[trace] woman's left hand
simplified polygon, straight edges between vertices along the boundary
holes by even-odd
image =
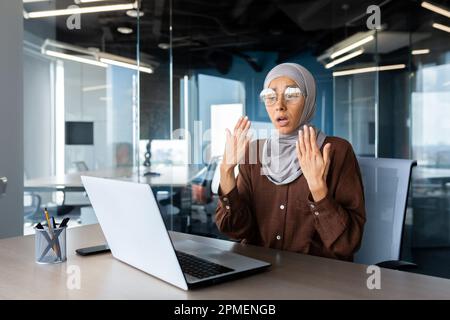
[[[326,183],[326,178],[328,173],[330,162],[330,150],[331,144],[327,143],[323,149],[323,156],[316,143],[316,133],[313,127],[309,127],[305,125],[303,130],[299,131],[297,146],[297,155],[302,172],[306,179],[314,201],[319,201],[326,197],[328,190]]]

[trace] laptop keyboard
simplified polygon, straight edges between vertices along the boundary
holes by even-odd
[[[201,279],[229,272],[234,270],[218,264],[214,263],[208,261],[186,253],[178,251],[175,251],[182,269],[186,273],[197,278]]]

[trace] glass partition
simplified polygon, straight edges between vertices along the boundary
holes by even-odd
[[[442,4],[427,5],[427,2],[409,3],[391,3],[381,6],[381,27],[376,33],[376,48],[370,48],[369,43],[361,45],[362,50],[373,53],[374,69],[369,72],[334,77],[334,134],[347,138],[352,144],[358,155],[391,158],[415,159],[418,167],[414,168],[406,215],[402,249],[402,258],[417,263],[419,267],[414,271],[438,276],[449,277],[450,253],[450,194],[448,188],[450,182],[449,159],[450,146],[448,120],[450,116],[450,91],[449,78],[450,38],[448,20],[441,12],[449,12],[449,8]],[[351,60],[352,64],[347,69],[360,72],[357,59],[362,59],[363,55]],[[404,15],[392,14],[401,11],[406,13]],[[443,10],[435,10],[436,6]]]
[[[70,215],[74,224],[85,224],[97,221],[78,177],[84,173],[151,184],[168,229],[227,239],[215,226],[215,213],[218,197],[214,182],[224,146],[225,128],[232,128],[239,115],[247,115],[252,122],[253,139],[266,138],[273,127],[259,96],[266,74],[276,65],[283,62],[299,63],[311,71],[317,82],[316,113],[312,123],[326,133],[348,139],[360,156],[415,159],[419,163],[414,173],[406,218],[403,252],[404,259],[420,263],[419,273],[448,276],[450,242],[449,179],[450,162],[448,133],[449,85],[449,19],[413,1],[361,1],[312,3],[293,1],[142,1],[114,0],[76,3],[71,0],[25,1],[24,5],[25,197],[25,220],[27,227],[40,220],[43,206],[60,216]],[[118,10],[89,13],[82,11],[91,6],[111,6]],[[70,8],[75,9],[71,14],[47,17],[43,12]]]
[[[375,138],[376,134],[375,130],[376,108],[376,74],[372,73],[358,74],[339,77],[335,78],[334,83],[334,134],[340,137],[347,139],[352,145],[356,153],[362,156],[375,156]]]
[[[66,216],[71,217],[71,225],[89,224],[97,221],[80,179],[81,174],[115,178],[131,177],[139,173],[139,148],[139,74],[152,74],[154,66],[139,55],[139,8],[133,0],[85,2],[58,0],[33,2],[24,0],[24,7],[24,177],[25,181],[24,210],[25,233],[30,232],[30,227],[42,219],[44,206],[58,221]]]
[[[429,21],[418,28],[417,33],[423,35],[420,39],[411,35],[409,87],[405,99],[409,104],[409,116],[405,124],[399,125],[399,130],[410,131],[408,149],[410,156],[419,162],[414,174],[409,210],[408,230],[405,246],[405,255],[418,264],[421,272],[449,278],[450,252],[450,135],[449,128],[450,104],[450,28],[442,28],[441,23],[448,25],[448,19],[431,11],[427,11],[430,16]]]
[[[332,120],[333,86],[332,74],[317,57],[319,53],[317,49],[310,48],[306,45],[310,36],[318,34],[322,26],[316,26],[311,16],[306,20],[298,19],[296,15],[301,15],[306,7],[302,4],[285,1],[274,3],[263,1],[204,3],[192,3],[188,1],[174,1],[172,9],[172,24],[173,30],[171,39],[173,58],[173,109],[174,129],[188,130],[187,139],[191,166],[197,171],[186,190],[189,195],[184,202],[188,208],[187,232],[221,238],[228,238],[218,230],[215,223],[215,212],[218,200],[217,185],[218,169],[225,146],[225,128],[232,129],[240,115],[247,115],[252,122],[253,139],[267,138],[273,128],[264,105],[259,98],[266,74],[276,65],[283,62],[293,62],[300,63],[311,71],[317,82],[317,113],[312,123],[331,135],[333,124]],[[331,17],[340,14],[331,10],[325,13]]]
[[[236,106],[242,105],[243,114],[248,115],[257,131],[254,138],[263,138],[272,127],[264,107],[258,98],[266,74],[274,66],[283,62],[297,62],[309,69],[315,77],[318,86],[314,124],[330,135],[340,136],[351,142],[356,153],[361,156],[417,159],[418,166],[414,171],[406,218],[404,241],[402,253],[406,260],[418,262],[420,266],[417,272],[450,277],[448,271],[450,246],[448,174],[447,108],[449,104],[448,94],[449,28],[448,18],[441,13],[450,11],[444,2],[434,4],[444,10],[434,11],[420,1],[360,1],[321,3],[314,6],[308,2],[279,1],[275,2],[255,1],[203,4],[186,1],[174,1],[172,8],[172,36],[170,40],[173,63],[173,128],[188,129],[189,159],[202,173],[191,182],[187,207],[191,206],[187,231],[218,237],[224,237],[214,226],[214,212],[218,197],[209,188],[218,160],[215,156],[224,144],[219,132],[233,123]],[[446,262],[436,267],[435,259],[442,259]]]

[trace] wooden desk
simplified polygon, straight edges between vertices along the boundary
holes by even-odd
[[[66,263],[51,265],[39,265],[34,262],[34,236],[20,237],[0,240],[0,299],[183,299],[446,299],[450,298],[450,280],[385,269],[381,270],[381,290],[368,290],[366,286],[366,266],[345,262],[264,248],[244,245],[226,241],[178,233],[172,233],[173,238],[191,239],[271,262],[273,267],[268,271],[240,279],[192,291],[186,292],[127,265],[115,259],[109,254],[105,254],[88,257],[80,257],[75,254],[75,249],[104,243],[104,237],[98,225],[92,225],[68,229],[68,258]],[[79,266],[81,273],[81,289],[69,290],[66,285],[68,279],[67,268],[73,265]]]

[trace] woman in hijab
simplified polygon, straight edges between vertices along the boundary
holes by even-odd
[[[248,132],[252,123],[247,117],[240,118],[232,132],[227,130],[226,148],[220,170],[221,175],[219,193],[220,199],[216,212],[216,223],[220,231],[233,238],[241,240],[245,243],[338,259],[352,261],[353,255],[360,246],[365,220],[365,213],[363,189],[358,163],[350,143],[341,138],[328,136],[310,124],[315,112],[316,88],[315,80],[309,71],[297,64],[285,63],[275,67],[267,74],[261,96],[275,130],[268,139],[255,141],[249,144]],[[239,174],[235,178],[234,169],[239,164]],[[252,150],[256,156],[256,161],[251,161]]]

